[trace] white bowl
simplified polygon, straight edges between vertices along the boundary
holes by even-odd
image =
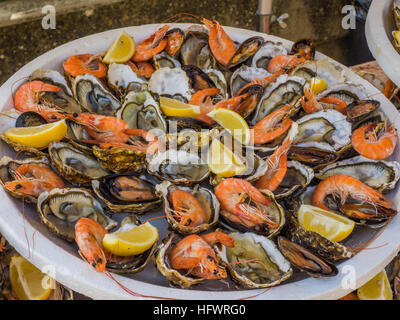
[[[197,290],[184,290],[167,287],[164,279],[152,270],[146,270],[136,276],[130,277],[114,275],[117,280],[126,287],[142,295],[164,297],[179,299],[237,299],[257,295],[254,299],[337,299],[365,283],[386,266],[397,253],[400,247],[400,219],[397,215],[383,232],[370,246],[379,248],[362,251],[353,258],[338,265],[340,273],[334,277],[322,279],[308,278],[294,282],[284,283],[266,292],[262,290],[205,291]],[[39,268],[43,268],[61,283],[78,292],[95,299],[138,299],[143,298],[130,295],[104,274],[97,273],[85,262],[80,258],[75,247],[56,237],[42,224],[34,211],[26,209],[23,215],[21,201],[10,198],[0,187],[0,197],[2,209],[0,213],[0,231],[17,251]],[[69,56],[80,53],[98,53],[106,50],[122,30],[127,31],[138,42],[144,39],[161,26],[154,24],[113,30],[85,37],[68,43],[46,53],[27,64],[11,77],[0,89],[0,110],[6,110],[13,107],[12,94],[20,83],[37,68],[46,68],[61,70],[62,62]],[[396,128],[400,130],[399,114],[392,104],[374,87],[345,67],[348,78],[353,82],[362,84],[374,98],[380,101],[385,112],[395,123]],[[280,41],[289,48],[293,45],[290,41],[256,32],[241,29],[226,27],[226,30],[233,39],[241,42],[250,36],[260,36],[273,41]],[[1,143],[0,154],[10,153],[9,147]],[[400,195],[397,190],[390,197],[399,204]],[[393,159],[400,161],[400,155],[397,148]],[[173,24],[184,29],[189,24]],[[161,239],[167,230],[160,230]],[[154,219],[156,225],[162,223]],[[319,53],[317,58],[325,57]],[[155,216],[163,213],[157,212]],[[382,247],[378,246],[387,243]]]
[[[392,36],[392,31],[395,30],[394,19],[392,15],[392,8],[393,0],[374,0],[371,5],[369,10],[365,27],[365,34],[370,51],[386,75],[400,88],[400,54],[395,49],[392,44],[393,37]]]

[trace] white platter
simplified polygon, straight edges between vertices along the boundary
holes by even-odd
[[[156,274],[152,269],[131,278],[115,275],[116,279],[126,287],[142,295],[164,297],[179,299],[238,299],[255,295],[264,292],[254,299],[335,299],[340,298],[354,289],[349,284],[359,287],[370,279],[387,265],[400,249],[400,217],[396,216],[384,232],[369,246],[380,248],[362,251],[353,258],[338,265],[339,273],[336,277],[321,279],[306,278],[296,282],[284,283],[267,291],[259,290],[202,291],[197,289],[185,290],[166,287],[165,282],[159,282]],[[74,290],[95,299],[131,299],[136,298],[124,291],[113,281],[103,274],[97,273],[85,262],[78,255],[75,248],[53,235],[41,224],[34,211],[25,210],[25,216],[21,212],[22,202],[11,198],[0,188],[0,231],[19,252],[39,268],[47,268],[56,280]],[[6,110],[13,107],[12,92],[37,68],[46,68],[60,70],[62,62],[69,56],[80,53],[97,53],[105,51],[111,44],[122,29],[116,29],[82,38],[63,45],[42,55],[26,65],[11,77],[0,89],[0,110]],[[362,84],[374,98],[380,101],[385,112],[395,123],[396,128],[400,131],[400,121],[399,114],[392,104],[370,84],[345,68],[348,79],[353,82]],[[226,27],[226,30],[233,39],[241,42],[251,36],[261,36],[268,40],[279,41],[290,48],[293,43],[280,38],[242,29]],[[136,42],[140,42],[161,26],[159,24],[122,28],[133,36]],[[390,196],[396,204],[400,204],[400,194],[397,190]],[[0,155],[10,153],[9,148],[1,143]],[[398,146],[392,158],[400,161],[400,155]],[[185,29],[189,24],[173,24]],[[154,220],[155,225],[160,224],[160,220]],[[318,53],[317,58],[325,57]]]
[[[392,6],[393,0],[374,0],[371,5],[369,10],[365,27],[365,33],[369,49],[376,60],[386,75],[400,88],[400,55],[394,48],[392,44],[392,32],[395,28],[394,24],[394,20],[392,16]]]

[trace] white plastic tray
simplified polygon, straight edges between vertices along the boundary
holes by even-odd
[[[0,231],[17,251],[39,268],[46,267],[59,282],[78,292],[95,299],[132,299],[136,298],[122,290],[116,283],[103,274],[97,273],[85,262],[78,255],[75,248],[52,234],[43,226],[33,210],[25,210],[25,215],[22,214],[22,201],[13,199],[0,188]],[[370,244],[371,248],[387,243],[384,247],[361,252],[353,258],[338,265],[340,273],[335,277],[322,279],[308,278],[294,282],[284,283],[256,297],[255,299],[338,299],[353,290],[345,286],[354,274],[355,286],[359,287],[370,279],[387,265],[400,249],[400,219],[397,215],[377,240]],[[82,38],[63,45],[42,55],[26,65],[11,77],[0,89],[0,111],[13,108],[12,93],[36,68],[45,68],[61,70],[62,61],[72,55],[80,53],[97,53],[105,51],[111,44],[122,29],[116,29]],[[148,267],[145,271],[131,278],[114,274],[117,280],[128,288],[143,295],[183,299],[238,299],[255,295],[263,290],[204,291],[197,289],[186,290],[171,288],[166,285],[165,279]],[[374,98],[380,101],[384,110],[391,120],[395,122],[396,128],[400,130],[399,114],[394,107],[378,90],[346,68],[347,76],[351,81],[362,84]],[[226,30],[233,39],[240,42],[251,36],[260,36],[273,41],[280,41],[289,48],[292,43],[283,39],[247,30],[226,27]],[[133,36],[136,42],[143,40],[162,25],[154,24],[126,28],[122,28]],[[0,155],[9,153],[9,147],[0,143]],[[395,202],[399,204],[400,196],[398,190],[390,196]],[[397,147],[393,158],[400,161],[400,154]],[[163,221],[154,220],[155,226],[165,225]],[[184,29],[189,24],[173,24]],[[166,234],[166,230],[160,230],[161,238]],[[317,59],[324,55],[318,54]]]

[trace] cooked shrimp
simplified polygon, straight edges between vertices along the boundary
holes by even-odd
[[[171,192],[169,196],[172,206],[171,212],[166,213],[170,215],[182,226],[195,227],[201,225],[207,221],[207,215],[199,200],[195,196],[189,192],[180,189],[176,189]]]
[[[150,63],[146,62],[137,62],[135,63],[131,61],[128,61],[126,64],[131,67],[132,70],[139,75],[144,77],[146,78],[150,78],[152,74],[153,74],[155,70],[153,66]]]
[[[168,42],[165,36],[169,28],[166,24],[149,37],[141,42],[136,46],[135,53],[131,59],[135,62],[142,62],[147,61],[157,54],[163,51],[166,47]]]
[[[317,100],[313,92],[306,87],[304,89],[304,95],[301,100],[301,103],[304,110],[308,114],[328,109],[334,109],[340,112],[346,116],[346,112],[347,105],[345,101],[339,98],[333,97],[324,97],[317,101]]]
[[[385,128],[386,124],[382,123],[383,124],[370,123],[372,124],[367,124],[355,130],[352,135],[352,144],[354,149],[361,155],[367,158],[375,160],[382,160],[387,158],[393,153],[397,143],[397,133],[393,125],[391,125],[387,128]]]
[[[81,54],[77,55],[74,55],[68,58],[64,63],[64,69],[65,73],[74,77],[81,75],[87,74],[91,74],[99,78],[103,78],[106,76],[107,70],[106,66],[102,63],[99,55],[85,54]]]
[[[214,57],[221,65],[226,66],[229,64],[231,59],[235,53],[236,49],[234,43],[230,37],[226,33],[220,24],[216,21],[212,22],[204,18],[201,20],[209,30],[209,46],[212,53]]]
[[[314,191],[312,201],[313,205],[326,210],[330,210],[325,203],[326,197],[331,196],[335,200],[337,200],[339,209],[350,217],[361,219],[380,219],[390,217],[396,215],[397,211],[389,200],[384,197],[381,193],[370,187],[353,177],[341,174],[337,174],[329,177],[320,182]],[[351,202],[346,203],[347,200],[351,200]]]
[[[306,60],[303,56],[299,55],[277,55],[271,59],[268,65],[267,70],[268,72],[273,73],[280,71],[288,72],[294,68],[298,65],[305,62]]]
[[[253,139],[253,144],[264,144],[274,140],[289,130],[293,122],[290,118],[286,117],[291,108],[291,105],[285,105],[267,116],[256,124],[253,127],[250,132]]]
[[[179,270],[180,269],[188,270],[189,274],[205,279],[221,279],[227,277],[227,272],[223,266],[219,265],[217,255],[211,246],[216,243],[220,243],[229,247],[233,247],[234,241],[232,237],[226,234],[219,232],[213,232],[202,236],[194,235],[187,236],[176,244],[169,255],[169,260],[171,263],[172,268]]]
[[[221,92],[219,88],[209,88],[201,90],[200,90],[195,92],[192,96],[189,101],[189,104],[196,105],[200,106],[200,114],[201,115],[196,118],[207,123],[211,125],[215,123],[215,121],[206,115],[214,109],[214,106],[211,97]]]
[[[56,108],[56,106],[51,106],[47,104],[40,101],[41,96],[46,92],[55,92],[63,90],[56,86],[49,84],[43,82],[38,80],[27,82],[20,86],[16,92],[14,98],[14,107],[19,111],[23,112],[32,111],[38,113],[49,122],[57,121],[63,118],[60,112]]]
[[[282,182],[286,174],[287,170],[287,152],[290,148],[292,143],[288,140],[275,150],[273,154],[269,157],[267,161],[268,165],[268,169],[265,175],[264,175],[256,182],[255,186],[259,189],[266,189],[271,191],[275,191],[279,186]]]
[[[54,172],[50,169],[45,167],[34,164],[28,164],[26,163],[21,165],[11,173],[15,176],[15,181],[9,181],[4,184],[5,188],[11,191],[17,192],[26,195],[37,197],[44,191],[49,191],[55,188],[64,188],[64,183],[62,179]]]
[[[245,180],[236,178],[232,178],[221,181],[215,189],[215,193],[224,211],[222,214],[228,219],[232,221],[248,227],[259,229],[267,227],[273,229],[278,227],[277,223],[269,218],[267,214],[270,203],[270,200],[255,187]]]
[[[75,240],[78,246],[80,251],[83,256],[92,267],[98,272],[104,272],[106,268],[107,259],[106,254],[102,245],[102,241],[105,235],[108,233],[103,226],[102,226],[97,222],[91,219],[85,218],[80,218],[75,225]]]

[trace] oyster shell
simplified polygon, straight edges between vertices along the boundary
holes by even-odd
[[[166,180],[178,185],[187,185],[201,182],[209,176],[210,172],[207,164],[196,154],[192,154],[185,151],[171,149],[167,151],[158,153],[148,162],[147,167],[148,172],[152,175],[154,175],[162,180]]]
[[[120,101],[108,90],[98,78],[90,74],[84,74],[86,75],[77,76],[73,81],[73,86],[72,86],[74,98],[81,104],[83,108],[89,112],[104,115],[110,116],[114,116],[119,108],[121,107]]]
[[[121,97],[125,96],[128,92],[133,91],[146,89],[147,85],[147,80],[143,77],[135,73],[129,65],[113,63],[109,66],[107,75],[108,81],[109,86]]]
[[[62,74],[57,71],[54,70],[44,69],[39,68],[34,71],[29,78],[29,81],[39,80],[56,86],[61,88],[64,92],[65,93],[71,97],[72,97],[72,92],[68,84],[66,79]]]
[[[211,68],[209,69],[204,70],[205,74],[212,80],[216,87],[220,89],[220,93],[219,94],[222,98],[223,99],[227,99],[228,97],[228,85],[226,80],[225,77],[222,72],[216,69]]]
[[[248,232],[244,233],[233,232],[228,234],[234,238],[235,244],[233,248],[229,248],[222,246],[215,249],[222,261],[226,263],[229,272],[233,280],[245,288],[263,288],[275,286],[291,277],[293,271],[289,262],[281,253],[273,241],[263,236]],[[238,262],[246,261],[242,263]],[[248,262],[250,260],[254,261]]]
[[[60,172],[61,176],[71,183],[74,184],[89,184],[91,180],[100,178],[110,173],[102,167],[96,158],[95,158],[83,148],[76,144],[64,142],[52,142],[49,146],[48,150],[52,165]]]
[[[152,247],[141,254],[127,257],[121,257],[113,256],[112,261],[107,261],[106,268],[109,271],[119,274],[124,274],[131,273],[129,274],[137,273],[143,270],[147,265],[149,263],[155,252],[157,247],[157,243],[156,241]],[[127,217],[122,220],[120,228],[114,232],[122,232],[127,231],[140,225],[141,223],[137,217],[132,215]]]
[[[179,68],[181,67],[181,63],[176,59],[172,57],[168,54],[165,52],[160,52],[162,53],[155,55],[153,58],[153,62],[156,70],[157,69],[164,68],[164,67],[175,68]]]
[[[149,91],[144,90],[142,91],[132,91],[127,94],[124,100],[124,103],[116,116],[125,121],[131,129],[142,129],[148,131],[155,129],[161,130],[163,132],[167,132],[167,125],[159,105],[158,99],[152,95]]]
[[[168,181],[164,181],[164,182],[156,186],[157,193],[162,197],[165,215],[168,223],[172,228],[174,230],[181,234],[186,235],[206,231],[218,223],[220,207],[219,202],[211,190],[197,186],[192,189],[187,187],[177,187]],[[191,193],[201,204],[207,215],[207,222],[193,227],[182,225],[174,218],[174,214],[171,213],[174,209],[169,197],[170,192],[177,189],[183,190]]]
[[[253,67],[249,67],[245,65],[242,65],[241,67],[235,70],[235,71],[232,75],[230,81],[230,87],[232,96],[236,95],[236,94],[242,87],[256,79],[259,79],[264,78],[270,74],[270,73],[265,70],[265,69]]]
[[[154,183],[149,179],[144,176],[140,176],[131,174],[125,174],[121,175],[115,174],[113,175],[106,176],[98,180],[92,180],[92,188],[97,197],[103,201],[111,211],[119,213],[133,213],[142,214],[154,208],[158,207],[162,200],[156,195],[155,190]]]
[[[189,101],[192,94],[192,91],[190,87],[190,80],[185,71],[180,68],[171,68],[165,67],[157,70],[153,73],[149,81],[148,87],[151,92],[156,93],[160,95],[168,96],[180,100]]]
[[[339,158],[339,155],[332,146],[324,142],[308,141],[306,142],[297,144],[291,147],[287,154],[289,159],[298,161],[305,164],[310,166],[325,165],[331,163],[335,161]]]
[[[350,83],[349,81],[344,83],[337,83],[321,93],[317,95],[316,100],[318,101],[323,98],[328,97],[338,98],[346,102],[347,105],[356,101],[368,99],[368,94],[366,90],[362,85]]]
[[[330,176],[338,174],[342,174],[354,177],[371,187],[379,191],[384,193],[388,192],[396,187],[396,185],[400,178],[400,164],[396,161],[377,161],[365,158],[361,156],[358,156],[353,158],[337,162],[327,166],[317,172],[315,176],[319,179],[322,180]]]
[[[253,67],[260,68],[267,70],[268,65],[271,59],[276,56],[279,55],[284,55],[288,54],[288,50],[284,47],[282,43],[278,42],[279,43],[275,43],[271,41],[266,41],[260,48],[253,57],[251,66]]]
[[[90,218],[101,224],[106,230],[110,230],[118,224],[108,217],[105,213],[101,205],[92,195],[89,191],[78,188],[66,188],[64,189],[54,189],[48,192],[43,192],[39,197],[37,203],[37,208],[41,221],[52,231],[62,238],[68,241],[73,242],[75,238],[75,223],[82,217]]]

